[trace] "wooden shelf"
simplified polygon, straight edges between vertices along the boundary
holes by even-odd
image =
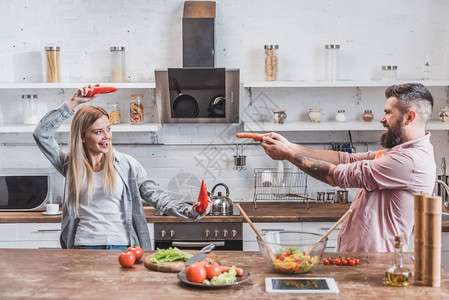
[[[126,124],[122,124],[112,125],[112,132],[154,132],[160,130],[162,124],[152,123],[146,123],[137,125]],[[0,133],[31,133],[35,131],[36,125],[28,125],[12,124],[10,125],[0,125]],[[64,124],[59,128],[58,132],[68,133],[70,130],[70,124]]]
[[[395,84],[414,83],[420,83],[428,87],[438,87],[449,86],[449,80],[423,80],[389,81],[376,81],[372,80],[358,81],[349,81],[342,80],[338,81],[294,81],[256,82],[243,82],[243,88],[292,88],[301,87],[305,88],[324,87],[330,87],[328,88],[337,87],[387,87]]]
[[[0,89],[58,89],[71,88],[76,89],[83,86],[89,83],[0,83]],[[98,83],[102,86],[111,86],[116,87],[120,89],[155,89],[155,82],[139,83],[107,83]]]
[[[384,131],[385,129],[380,122],[372,122],[355,121],[351,122],[346,122],[342,123],[338,122],[323,122],[319,123],[303,122],[290,122],[280,125],[269,122],[244,122],[244,131],[263,132],[267,132],[271,131],[282,132],[291,131],[295,132],[304,131],[346,131],[350,130],[355,131]],[[430,121],[427,126],[427,130],[449,130],[449,123],[445,123],[440,121]]]

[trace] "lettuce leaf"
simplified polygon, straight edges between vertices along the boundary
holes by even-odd
[[[182,260],[186,261],[192,257],[193,255],[189,253],[182,251],[179,249],[175,247],[170,247],[167,249],[159,249],[158,247],[154,257],[150,258],[150,261],[154,263],[163,262],[169,262],[178,260]]]
[[[213,277],[210,281],[206,278],[203,282],[203,284],[210,285],[223,285],[230,284],[236,282],[236,266],[232,266],[229,270],[228,272],[225,272],[218,276]]]

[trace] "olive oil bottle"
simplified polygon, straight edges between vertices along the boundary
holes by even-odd
[[[411,277],[411,271],[404,267],[404,256],[402,248],[402,237],[396,234],[394,243],[395,251],[395,261],[394,265],[387,269],[386,274],[387,279],[387,283],[392,286],[396,286],[400,287],[409,285]]]

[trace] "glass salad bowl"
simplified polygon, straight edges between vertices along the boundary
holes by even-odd
[[[263,256],[264,260],[274,271],[282,273],[292,273],[297,274],[310,272],[318,263],[322,258],[327,242],[327,238],[320,242],[318,241],[321,237],[319,234],[300,231],[271,231],[261,235],[263,236],[263,241],[257,237],[258,244]]]

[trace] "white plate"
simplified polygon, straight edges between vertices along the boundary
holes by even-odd
[[[41,213],[44,215],[58,215],[62,214],[62,211],[59,211],[55,214],[51,214],[45,211],[46,212]]]

